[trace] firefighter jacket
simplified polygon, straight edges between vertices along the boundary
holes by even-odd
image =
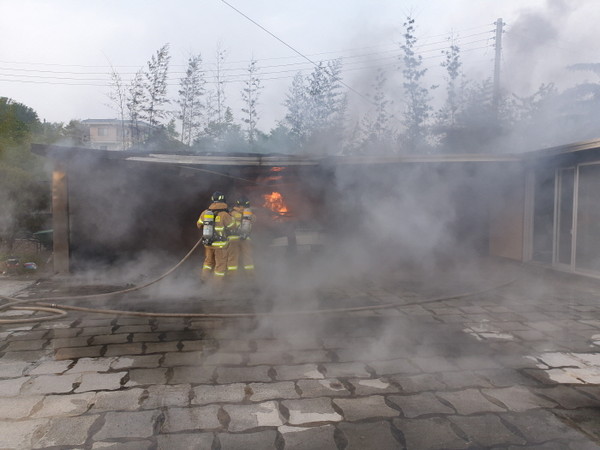
[[[197,222],[197,227],[201,230],[203,226],[204,217],[208,210],[213,211],[215,215],[215,222],[214,227],[215,239],[211,245],[212,247],[223,248],[227,246],[228,242],[227,236],[236,228],[236,222],[232,215],[227,211],[228,207],[226,203],[220,202],[215,202],[210,205],[208,209],[202,212]]]
[[[228,236],[229,240],[240,240],[240,235],[242,222],[244,215],[251,218],[250,219],[253,224],[256,220],[256,216],[252,213],[250,209],[242,206],[235,206],[231,212],[231,216],[232,215],[236,223],[235,229],[234,229],[229,237]]]

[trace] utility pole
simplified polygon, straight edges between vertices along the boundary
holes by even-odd
[[[500,79],[501,63],[502,41],[503,28],[504,24],[502,18],[498,18],[495,23],[496,27],[495,46],[495,60],[494,69],[493,92],[493,107],[497,110],[499,104],[500,98]]]

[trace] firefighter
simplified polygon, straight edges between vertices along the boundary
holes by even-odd
[[[234,276],[238,273],[238,269],[241,263],[241,267],[247,278],[253,279],[254,275],[254,264],[252,252],[252,245],[250,240],[250,236],[255,217],[250,208],[250,201],[245,197],[240,197],[236,202],[234,207],[231,213],[235,220],[236,224],[236,229],[230,237],[230,244],[227,263],[228,273]]]
[[[222,292],[224,285],[224,280],[227,270],[227,258],[229,241],[227,237],[235,228],[236,224],[235,220],[228,211],[228,207],[225,195],[220,192],[214,192],[211,197],[211,203],[207,210],[202,212],[197,222],[197,227],[202,231],[202,239],[205,250],[205,257],[202,269],[202,280],[208,282],[212,272],[214,285],[216,290]]]

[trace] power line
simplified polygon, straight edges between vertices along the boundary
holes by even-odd
[[[45,84],[78,86],[100,86],[109,87],[112,83],[106,78],[82,78],[40,75],[15,74],[11,73],[2,73],[1,70],[17,70],[15,69],[4,69],[0,68],[0,77],[36,78],[50,81],[42,81],[15,79],[0,78],[0,81],[9,82],[17,82],[35,84]],[[344,64],[343,73],[348,72],[397,66],[400,55],[386,56],[388,57],[375,58],[365,61],[355,61],[348,64]],[[297,72],[301,72],[309,70],[309,68],[297,68],[285,70],[264,72],[260,72],[261,79],[265,81],[293,78]],[[224,79],[225,83],[235,83],[248,81],[245,77],[241,78],[239,74],[234,74],[229,77]],[[460,50],[464,53],[477,50],[490,48],[489,44],[484,46],[472,47]],[[443,54],[436,55],[422,56],[423,60],[442,58]],[[179,79],[173,78],[168,78],[173,83],[168,83],[169,86],[178,86]],[[68,72],[39,71],[42,73],[72,74],[74,73]],[[292,75],[268,77],[263,77],[266,75],[276,75],[289,73],[293,71]],[[71,83],[56,81],[58,80],[73,81],[84,81],[88,83]],[[376,62],[384,62],[387,61],[393,61],[388,64],[382,64],[372,65]],[[217,81],[206,80],[206,84],[217,84]],[[349,66],[363,64],[368,64],[356,67],[346,67]],[[123,83],[128,83],[132,80],[124,79]],[[103,81],[103,84],[93,83],[95,81]],[[486,40],[478,40],[471,43],[481,42]],[[107,75],[109,74],[98,73],[102,75]]]
[[[308,57],[303,54],[271,32],[264,27],[236,8],[229,3],[225,0],[219,0],[254,24],[283,44],[302,57],[311,63],[316,67],[319,67],[319,65]],[[346,87],[350,91],[355,93],[368,102],[372,104],[372,100],[367,97],[347,84],[341,80],[339,80],[339,83]]]

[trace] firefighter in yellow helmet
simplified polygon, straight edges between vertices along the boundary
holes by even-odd
[[[230,245],[228,255],[227,268],[229,274],[234,275],[238,273],[238,269],[241,268],[247,277],[252,279],[254,275],[254,263],[250,238],[253,223],[255,222],[255,216],[251,210],[249,200],[245,197],[240,197],[236,202],[231,213],[235,220],[236,224],[236,229],[230,237]]]
[[[224,193],[218,192],[214,192],[211,197],[211,204],[207,209],[202,212],[197,222],[197,227],[202,231],[202,240],[205,250],[205,257],[202,269],[202,281],[208,281],[212,272],[213,278],[215,290],[222,291],[224,286],[224,280],[227,270],[227,262],[229,241],[227,237],[236,227],[235,219],[229,214]]]

